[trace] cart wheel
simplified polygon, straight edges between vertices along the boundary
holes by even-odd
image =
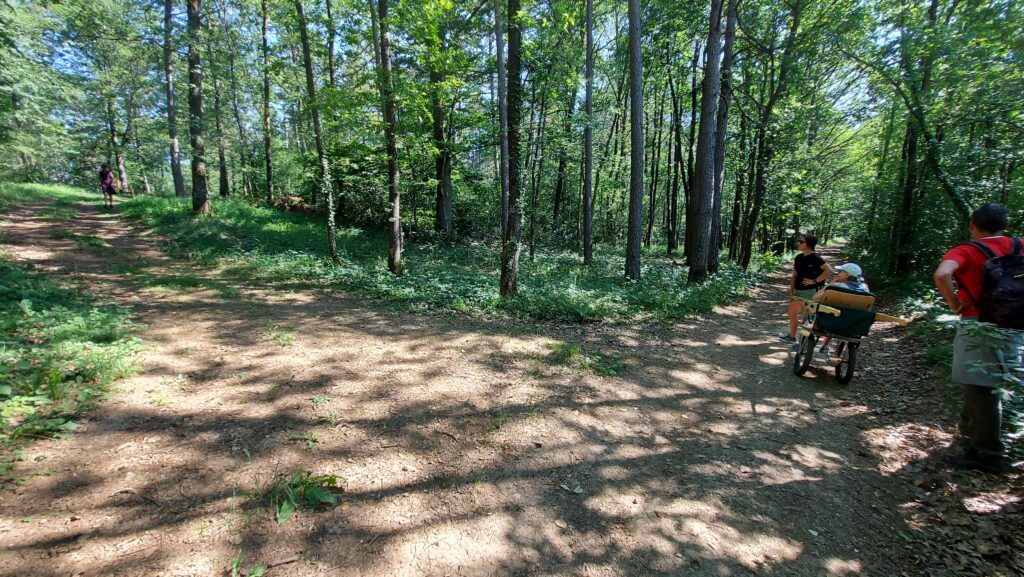
[[[817,339],[813,334],[801,337],[795,356],[794,356],[793,371],[795,375],[800,376],[804,374],[807,370],[813,357],[815,346]]]
[[[839,350],[840,361],[835,368],[835,376],[837,381],[841,384],[846,385],[852,380],[856,363],[858,344],[852,343],[843,343],[847,345]]]

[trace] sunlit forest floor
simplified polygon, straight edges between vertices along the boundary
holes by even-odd
[[[753,291],[756,298],[678,321],[580,325],[469,317],[455,312],[401,312],[337,290],[245,282],[164,254],[153,233],[84,201],[62,216],[42,204],[9,208],[0,232],[9,255],[106,301],[130,307],[145,347],[137,374],[118,383],[107,401],[86,415],[72,439],[43,439],[26,447],[0,497],[0,575],[260,575],[361,575],[1011,575],[1023,571],[1019,476],[998,478],[947,471],[937,457],[952,440],[949,406],[899,328],[878,324],[861,349],[860,371],[848,387],[837,386],[824,360],[801,379],[792,375],[790,349],[774,337],[784,329],[784,277]],[[292,483],[294,471],[337,477],[335,504],[301,508],[278,524],[285,489],[313,496],[307,481]]]

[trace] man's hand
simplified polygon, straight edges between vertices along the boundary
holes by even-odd
[[[959,263],[952,260],[945,260],[940,263],[934,274],[934,281],[939,292],[953,313],[958,314],[962,311],[964,304],[957,298],[954,282],[954,274],[959,267]]]

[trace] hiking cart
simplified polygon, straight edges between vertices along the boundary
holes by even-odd
[[[817,302],[805,299],[798,299],[804,304],[803,323],[798,332],[799,340],[793,363],[793,373],[799,377],[807,371],[813,358],[818,340],[827,337],[832,339],[835,353],[831,360],[835,362],[835,378],[841,384],[848,384],[853,376],[857,359],[857,352],[862,338],[867,336],[872,325],[877,320],[893,322],[906,326],[910,321],[874,311],[875,297],[869,293],[838,287],[827,287],[821,299]]]

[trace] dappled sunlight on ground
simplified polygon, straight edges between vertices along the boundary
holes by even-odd
[[[84,217],[74,223],[84,230],[104,226],[117,254],[73,260],[37,226],[38,241],[54,251],[19,251],[17,256],[58,272],[74,262],[145,323],[146,355],[139,374],[125,382],[72,441],[42,441],[34,451],[51,456],[47,474],[0,498],[0,574],[223,575],[235,556],[274,566],[271,575],[676,575],[885,575],[902,562],[902,551],[891,546],[906,527],[897,510],[901,490],[879,472],[875,430],[867,426],[868,407],[848,400],[823,366],[803,380],[791,375],[787,345],[774,340],[781,326],[781,299],[732,305],[723,324],[690,321],[676,326],[552,326],[386,311],[339,293],[250,287],[165,258],[125,227]],[[340,477],[337,506],[300,512],[280,526],[262,496],[277,477],[297,469]],[[156,264],[146,274],[178,277],[162,284],[110,272],[110,266],[144,258]],[[161,288],[138,300],[140,285]]]

